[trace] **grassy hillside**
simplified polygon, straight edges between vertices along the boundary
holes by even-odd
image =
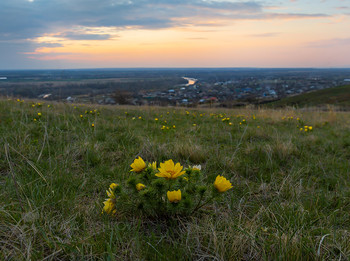
[[[350,113],[306,112],[287,110],[190,110],[169,108],[127,107],[90,107],[82,105],[47,104],[40,105],[27,101],[22,102],[5,100],[0,100],[0,260],[133,260],[349,260],[350,253]],[[114,216],[101,215],[107,187],[113,182],[120,184],[131,175],[130,165],[137,155],[150,162],[172,159],[186,166],[201,163],[204,179],[211,184],[219,173],[231,181],[233,188],[225,193],[222,198],[190,216],[175,216],[157,219],[131,213],[118,213]]]
[[[274,107],[293,106],[316,106],[330,104],[342,107],[350,108],[350,85],[342,86],[333,88],[325,89],[303,94],[298,95],[282,99],[276,102],[269,104]]]

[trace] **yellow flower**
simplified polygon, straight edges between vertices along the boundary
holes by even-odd
[[[91,127],[95,127],[94,122],[93,124],[92,122]]]
[[[138,157],[138,158],[134,160],[134,162],[130,165],[132,169],[131,171],[136,172],[140,172],[144,169],[146,168],[146,164],[142,158],[140,157]]]
[[[155,118],[155,121],[158,121],[158,118]]]
[[[115,202],[115,201],[111,199],[107,199],[107,200],[103,202],[104,206],[103,208],[103,212],[107,213],[108,214],[114,213],[116,212],[115,207],[116,207]]]
[[[110,189],[114,190],[118,185],[119,187],[119,185],[115,183],[111,183],[113,184],[110,184]]]
[[[40,112],[36,115],[41,116],[42,114]]]
[[[145,185],[141,183],[137,183],[139,184],[136,184],[136,189],[139,191],[145,188]]]
[[[167,192],[167,196],[168,200],[172,203],[176,203],[180,201],[181,199],[181,191],[180,189],[176,191],[169,191]]]
[[[114,193],[114,190],[111,188],[108,189],[110,190],[106,190],[107,196],[111,199],[115,199],[116,197]]]
[[[312,130],[312,126],[307,127],[310,129],[308,130]]]
[[[224,192],[232,188],[233,187],[230,181],[225,178],[225,177],[218,175],[216,178],[215,182],[214,183],[215,188],[220,192]]]
[[[182,172],[183,166],[180,165],[180,163],[176,163],[176,166],[173,161],[174,160],[169,160],[162,163],[160,163],[160,168],[158,168],[159,172],[159,173],[154,174],[158,177],[163,177],[169,179],[174,179],[186,173],[183,170]]]
[[[148,164],[148,167],[152,168],[153,170],[157,170],[157,162],[155,161],[153,162]]]

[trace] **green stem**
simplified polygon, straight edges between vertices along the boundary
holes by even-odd
[[[213,196],[205,202],[204,203],[200,205],[201,200],[203,196],[202,195],[197,205],[191,213],[192,214],[199,209],[210,202],[212,200],[215,198],[215,195]]]

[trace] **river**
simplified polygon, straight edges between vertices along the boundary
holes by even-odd
[[[184,85],[187,86],[192,85],[196,83],[197,81],[197,79],[193,78],[185,77],[181,77],[184,79],[188,81],[188,83]]]

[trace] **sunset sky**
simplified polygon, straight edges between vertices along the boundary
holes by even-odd
[[[149,0],[0,0],[0,69],[53,69],[78,68],[163,67],[330,67],[350,67],[350,0],[293,0],[281,1],[271,0],[251,1],[169,0],[163,1]]]

